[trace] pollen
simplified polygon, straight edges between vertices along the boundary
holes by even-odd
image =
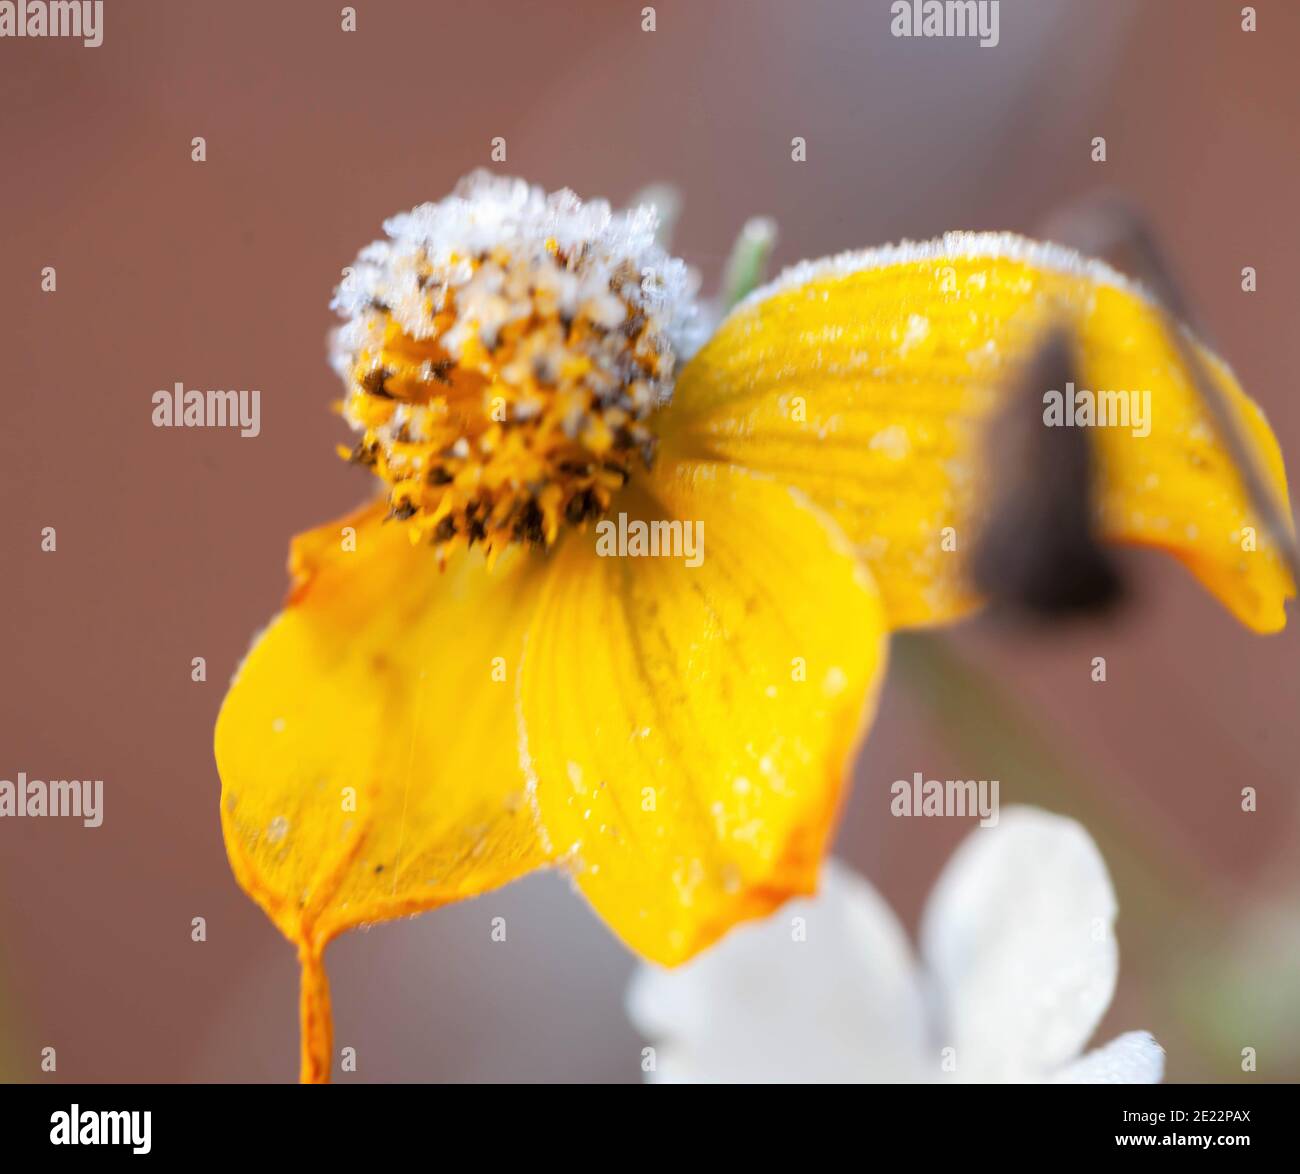
[[[341,412],[359,437],[341,453],[385,482],[390,516],[408,528],[412,543],[430,543],[443,559],[457,547],[480,544],[492,555],[511,543],[550,547],[566,526],[582,526],[608,512],[615,493],[655,460],[654,416],[671,398],[674,370],[696,322],[694,274],[655,243],[656,215],[649,206],[615,214],[604,201],[584,202],[567,190],[548,195],[539,188],[480,172],[462,182],[453,195],[386,221],[387,240],[369,245],[345,274],[333,303],[346,322],[332,338],[333,362],[347,389]]]

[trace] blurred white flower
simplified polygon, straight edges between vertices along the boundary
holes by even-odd
[[[1115,894],[1099,851],[1084,828],[1072,820],[1022,806],[1005,811],[998,825],[974,830],[950,859],[930,896],[921,925],[919,966],[894,915],[870,885],[842,865],[828,861],[817,897],[790,902],[766,921],[739,927],[714,948],[676,971],[643,966],[628,992],[632,1020],[656,1046],[656,1082],[772,1081],[1157,1083],[1163,1075],[1164,1052],[1147,1032],[1129,1032],[1086,1054],[1080,1054],[1112,999],[1118,971]]]

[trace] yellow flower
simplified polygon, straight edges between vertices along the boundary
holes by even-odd
[[[335,301],[345,318],[333,354],[348,391],[343,414],[360,435],[349,455],[384,480],[381,501],[293,540],[289,602],[249,652],[227,695],[215,730],[224,835],[235,876],[301,953],[304,1080],[327,1078],[332,1044],[322,950],[342,930],[472,897],[545,865],[561,865],[609,927],[639,955],[668,965],[686,960],[735,925],[814,888],[852,759],[871,717],[892,629],[954,620],[976,604],[964,567],[984,502],[980,428],[1045,330],[1065,324],[1077,339],[1081,386],[1150,389],[1150,432],[1098,427],[1097,514],[1106,538],[1167,549],[1249,628],[1276,631],[1295,586],[1150,299],[1115,272],[1063,249],[1008,236],[961,234],[799,266],[737,306],[689,359],[701,332],[690,272],[655,245],[653,212],[611,213],[607,206],[478,175],[449,199],[388,221],[389,240],[364,249]],[[1287,501],[1282,461],[1269,427],[1221,361],[1204,356],[1279,503]],[[659,557],[604,557],[597,535],[621,516],[620,537],[645,529],[668,547]],[[703,537],[702,559],[671,556],[685,533]]]

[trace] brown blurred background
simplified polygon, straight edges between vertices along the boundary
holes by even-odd
[[[345,431],[328,406],[340,391],[324,360],[330,289],[385,215],[442,195],[506,137],[509,173],[622,202],[650,181],[673,181],[687,197],[674,248],[715,282],[735,230],[752,213],[779,219],[779,262],[952,228],[1036,229],[1062,203],[1100,185],[1126,192],[1150,213],[1217,345],[1271,418],[1294,472],[1300,465],[1299,331],[1296,327],[1300,6],[1260,0],[1258,33],[1242,33],[1236,0],[1002,0],[1000,45],[892,39],[887,0],[660,0],[654,34],[641,32],[641,0],[469,4],[359,0],[357,32],[343,33],[335,2],[107,0],[102,48],[66,41],[0,40],[0,312],[7,360],[0,439],[0,777],[103,777],[106,820],[96,831],[67,820],[0,821],[0,1075],[11,1080],[282,1080],[296,1075],[296,965],[293,952],[232,881],[221,844],[210,733],[226,680],[283,595],[288,536],[356,504],[370,486],[332,452]],[[1138,602],[1112,625],[1018,634],[983,621],[903,653],[858,770],[839,845],[914,927],[927,889],[966,824],[888,818],[888,785],[898,777],[1001,777],[1003,802],[1030,801],[1084,818],[1112,866],[1120,896],[1121,989],[1102,1031],[1148,1027],[1168,1049],[1170,1080],[1300,1078],[1300,809],[1296,806],[1300,629],[1266,640],[1237,627],[1175,565],[1150,556],[1133,560]],[[557,876],[539,876],[470,904],[345,937],[330,948],[339,1044],[357,1047],[360,1079],[638,1080],[640,1043],[621,1012],[631,960]],[[191,387],[259,387],[263,435],[152,428],[150,396],[179,380]],[[976,679],[962,694],[942,657],[957,656]],[[501,913],[512,927],[507,945],[489,941],[489,920]],[[1239,813],[1242,785],[1259,788],[1259,814]],[[1258,293],[1240,291],[1242,266],[1259,268]],[[1245,1046],[1259,1048],[1259,1074],[1240,1072]],[[1108,683],[1089,680],[1094,655],[1108,657]],[[44,1046],[58,1048],[57,1075],[39,1071]],[[793,135],[807,137],[807,163],[790,162]],[[40,551],[41,527],[57,527],[57,553]],[[208,682],[190,682],[192,657],[207,657]],[[42,267],[57,267],[57,293],[40,292]],[[1104,166],[1089,160],[1094,135],[1109,143]],[[208,941],[191,942],[192,917],[206,917]],[[190,161],[193,136],[206,137],[207,162]]]

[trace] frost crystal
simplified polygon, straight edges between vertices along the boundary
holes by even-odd
[[[429,338],[435,329],[428,308],[430,292],[435,309],[445,304],[448,291],[474,286],[462,303],[458,334],[447,342],[454,357],[470,328],[471,309],[483,315],[479,328],[485,334],[529,312],[528,300],[501,298],[501,277],[475,280],[473,258],[505,249],[514,260],[542,269],[562,313],[571,317],[587,302],[612,315],[611,289],[629,296],[674,345],[692,336],[698,311],[695,300],[699,277],[682,261],[668,255],[654,240],[659,216],[650,204],[615,213],[605,200],[584,201],[568,188],[549,194],[525,181],[478,170],[459,182],[451,196],[388,218],[383,224],[389,240],[375,242],[361,250],[351,274],[336,291],[330,306],[349,322],[333,335],[332,364],[346,379],[352,358],[367,339],[367,321],[378,304],[386,307],[405,332],[417,339]],[[565,268],[554,263],[556,251],[578,262]],[[422,275],[431,271],[441,278],[431,290]]]
[[[733,312],[740,311],[783,291],[812,282],[877,268],[928,260],[938,261],[977,258],[1006,258],[1061,273],[1080,276],[1133,293],[1150,301],[1150,293],[1102,261],[1086,257],[1065,246],[1031,240],[1013,233],[971,232],[949,232],[942,237],[922,242],[905,240],[898,243],[855,251],[849,251],[816,260],[800,262],[786,269],[772,281],[752,292],[734,308]]]

